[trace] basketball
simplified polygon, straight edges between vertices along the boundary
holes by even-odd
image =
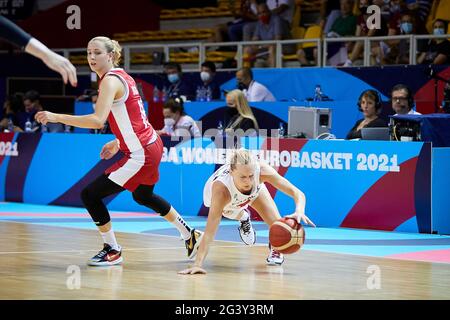
[[[286,254],[291,254],[296,252],[300,249],[304,242],[305,236],[305,231],[301,224],[297,223],[296,219],[290,218],[281,218],[271,225],[269,232],[269,241],[273,248],[281,253]]]

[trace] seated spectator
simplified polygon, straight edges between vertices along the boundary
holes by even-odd
[[[350,37],[355,35],[356,31],[357,21],[357,17],[353,15],[354,0],[340,0],[340,16],[336,18],[328,33],[327,32],[327,37],[335,38],[344,37]],[[354,46],[352,42],[345,43],[345,45],[336,41],[335,43],[330,43],[328,47],[328,63],[331,65],[343,65],[347,59],[348,53],[352,51]]]
[[[0,121],[0,132],[6,131],[9,132],[22,132],[22,130],[19,126],[19,123],[17,115],[18,111],[22,108],[23,100],[23,96],[17,93],[16,94],[9,96],[5,101],[3,105],[3,115]]]
[[[380,22],[380,28],[373,28],[369,29],[367,22],[370,15],[368,12],[368,7],[372,5],[372,0],[359,0],[359,9],[361,13],[358,17],[356,31],[355,36],[360,37],[386,36],[388,32],[387,23],[381,15]],[[364,42],[360,41],[355,43],[352,51],[344,65],[344,67],[348,67],[352,66],[355,60],[359,59],[364,49]],[[379,49],[379,42],[373,41],[371,44],[371,49],[375,56]]]
[[[328,34],[328,37],[341,37],[354,36],[356,31],[357,21],[357,17],[353,15],[354,0],[340,0],[340,6],[341,14],[334,22]]]
[[[377,91],[373,90],[365,90],[360,96],[358,100],[358,110],[362,112],[364,116],[364,118],[357,121],[353,127],[349,132],[346,137],[346,139],[361,139],[361,128],[387,127],[388,126],[386,121],[378,117],[382,110],[382,103],[380,95]]]
[[[201,68],[200,77],[203,84],[197,88],[196,100],[198,101],[201,100],[199,96],[200,93],[203,93],[206,101],[206,94],[209,89],[210,95],[210,100],[220,100],[220,90],[219,86],[215,81],[216,68],[215,63],[208,61],[202,63]]]
[[[236,89],[226,94],[226,103],[229,108],[226,113],[225,124],[225,133],[229,134],[233,134],[236,130],[241,129],[245,132],[251,129],[258,130],[259,128],[258,123],[242,91]],[[257,134],[254,130],[250,135]]]
[[[284,20],[277,15],[272,13],[265,2],[257,4],[258,21],[252,39],[254,41],[282,40],[291,38],[290,29]],[[267,57],[267,67],[275,67],[276,49],[275,43],[274,45],[249,46],[244,49],[245,62],[251,65],[258,58]],[[295,45],[285,45],[283,48],[283,52],[287,54],[295,52]]]
[[[406,85],[402,84],[397,84],[392,88],[391,93],[391,98],[392,108],[396,115],[401,114],[408,114],[419,115],[422,113],[417,112],[413,109],[414,103],[414,99],[411,90]]]
[[[448,64],[450,61],[450,41],[444,38],[438,39],[432,39],[428,40],[426,44],[418,48],[419,53],[419,57],[417,59],[417,64]],[[438,18],[433,24],[433,35],[445,35],[447,31],[447,22]]]
[[[320,21],[319,23],[322,28],[324,34],[328,34],[333,24],[337,18],[341,15],[340,4],[338,1],[325,0],[321,0],[320,15]]]
[[[184,137],[200,137],[201,133],[195,121],[189,116],[185,113],[183,104],[183,100],[179,97],[175,98],[171,98],[164,104],[163,108],[164,122],[164,126],[162,130],[158,130],[157,133],[161,135],[175,136]]]
[[[242,90],[244,94],[247,101],[251,102],[272,101],[276,101],[276,100],[272,93],[263,85],[253,79],[253,71],[249,68],[241,68],[236,72],[236,76],[237,84],[238,89]]]
[[[410,64],[409,53],[410,43],[409,39],[402,39],[400,40],[392,40],[380,43],[382,51],[383,60],[383,64]],[[417,28],[416,19],[414,13],[410,11],[406,11],[401,14],[400,19],[400,25],[398,31],[400,35],[404,35],[417,34]],[[397,34],[392,34],[394,29],[390,27],[388,35],[395,35]]]
[[[26,128],[28,122],[30,123],[32,132],[40,131],[41,127],[34,119],[35,114],[40,111],[43,111],[44,109],[40,102],[40,96],[38,92],[34,90],[29,90],[31,91],[26,92],[24,96],[23,101],[24,111],[20,111],[18,114],[18,122],[19,126],[23,131],[28,132],[30,128]]]
[[[167,92],[167,98],[183,97],[187,100],[194,100],[195,96],[194,91],[192,87],[189,82],[183,79],[182,70],[181,66],[177,63],[169,62],[164,65],[164,71],[170,84],[169,84]]]
[[[234,20],[229,22],[225,24],[221,24],[217,25],[214,29],[214,35],[208,40],[211,42],[221,42],[228,41],[237,42],[242,40],[247,41],[251,40],[251,36],[252,36],[257,19],[256,10],[251,7],[251,3],[255,0],[242,0],[238,10],[233,4],[230,8],[234,18]],[[246,30],[244,33],[244,27]]]

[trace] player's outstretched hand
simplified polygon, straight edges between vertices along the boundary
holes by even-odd
[[[58,122],[56,119],[56,114],[46,111],[41,111],[36,113],[35,118],[38,123],[41,123],[45,125],[48,123],[53,123]]]
[[[298,222],[296,223],[301,223],[302,221],[305,223],[314,227],[316,227],[316,225],[304,214],[296,213],[292,213],[294,214],[288,215],[286,217],[295,219]]]
[[[201,274],[206,274],[207,272],[203,268],[196,266],[194,266],[192,267],[178,272],[178,274],[188,275]]]
[[[68,59],[50,50],[46,52],[46,53],[42,60],[49,68],[61,74],[62,77],[65,84],[69,81],[72,86],[77,87],[77,78],[76,69]]]

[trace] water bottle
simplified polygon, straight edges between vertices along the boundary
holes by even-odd
[[[218,124],[217,128],[218,132],[219,135],[223,135],[224,130],[222,121],[219,121]]]
[[[168,97],[167,90],[167,89],[164,85],[162,93],[162,101],[165,103],[167,100],[167,95]]]
[[[158,103],[160,99],[159,98],[160,93],[157,87],[158,86],[154,86],[153,93],[153,101],[156,103]]]
[[[201,89],[199,85],[196,90],[196,101],[202,101],[200,100],[201,98]]]
[[[71,126],[66,124],[64,126],[64,132],[67,133],[71,133]]]
[[[320,101],[322,100],[322,96],[321,87],[320,85],[316,85],[315,90],[314,97],[314,101]]]
[[[44,124],[42,124],[41,127],[41,132],[44,133],[48,132],[48,127]]]
[[[207,87],[206,92],[206,101],[209,102],[212,100],[212,92],[210,87]]]
[[[25,132],[32,132],[32,124],[29,118],[28,118],[26,122],[25,123]]]
[[[281,123],[280,121],[278,131],[278,136],[280,137],[284,137],[285,133],[284,125],[282,121]]]
[[[7,128],[8,132],[14,132],[14,124],[11,118],[8,118],[8,126]]]

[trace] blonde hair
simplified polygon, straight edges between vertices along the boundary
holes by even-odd
[[[99,41],[103,43],[107,52],[109,53],[113,53],[113,64],[116,68],[119,64],[121,59],[122,52],[121,54],[122,48],[118,42],[118,41],[110,39],[110,38],[103,36],[99,36],[92,38],[89,42],[95,41]]]
[[[236,165],[256,165],[256,160],[252,153],[249,150],[242,148],[233,151],[229,160],[231,170],[235,170],[236,169]]]
[[[246,118],[252,120],[257,131],[259,128],[257,121],[251,109],[245,96],[241,90],[235,89],[228,93],[227,96],[231,97],[235,102],[236,104],[236,108],[240,116],[231,124],[227,128],[235,129],[243,119],[244,118]]]

